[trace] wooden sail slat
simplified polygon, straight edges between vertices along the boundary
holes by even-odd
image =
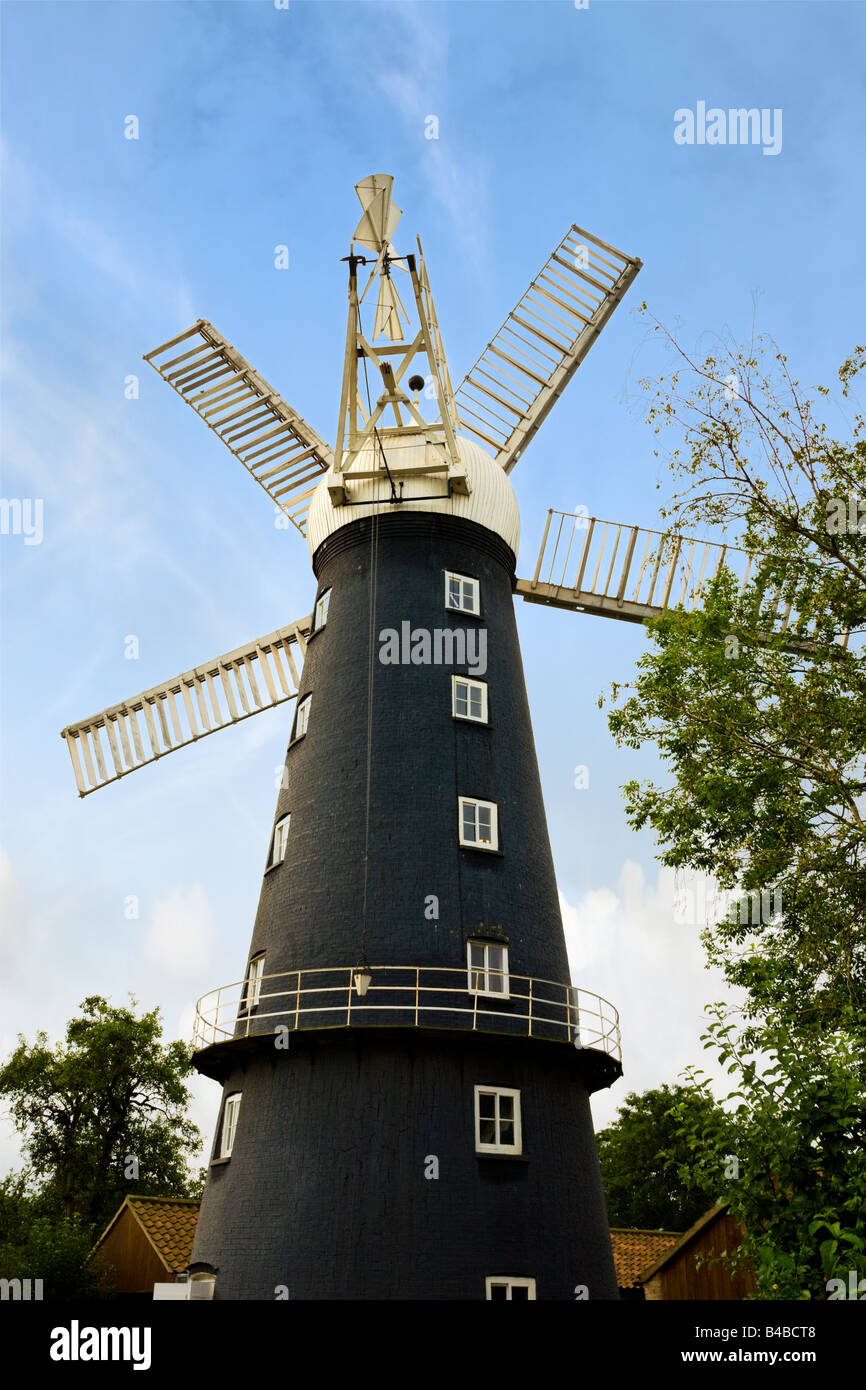
[[[577,226],[571,227],[464,379],[454,396],[457,410],[465,431],[495,448],[497,461],[509,473],[594,343],[595,339],[641,268],[641,262],[600,242]],[[508,404],[496,390],[487,388],[479,378],[486,374],[497,380],[498,359],[507,362],[515,371],[522,390],[531,382],[528,399],[519,416],[501,440],[497,413],[492,403]],[[479,401],[469,391],[470,386],[490,399]],[[598,291],[599,299],[587,293],[587,285]]]
[[[706,541],[550,510],[532,580],[516,580],[516,592],[528,601],[636,623],[656,617],[675,603],[690,612],[700,607],[705,595],[705,576],[710,573],[714,579],[725,565],[742,582],[738,593],[743,594],[753,568],[759,574],[763,558],[721,542]],[[756,635],[759,642],[783,639],[786,650],[808,653],[815,650],[815,643],[805,640],[804,614],[793,614],[790,602],[779,617],[772,602],[766,616],[767,631]],[[576,579],[569,565],[572,541],[566,546],[564,536],[574,535],[575,527],[585,532]],[[621,539],[628,532],[628,541],[615,588],[611,587]],[[701,546],[699,574],[692,583],[697,549]],[[659,595],[656,591],[663,570],[663,589]],[[609,535],[613,536],[612,555],[608,543]],[[631,584],[635,570],[638,575],[632,589]]]
[[[208,734],[296,697],[300,672],[292,654],[296,648],[303,657],[313,618],[309,616],[252,642],[63,730],[63,736],[69,751],[78,792],[82,796]],[[184,730],[176,696],[181,697],[189,732]],[[110,752],[110,768],[100,740],[103,732]],[[146,735],[144,739],[137,719],[141,717]],[[218,695],[221,688],[227,714]]]
[[[291,500],[297,504],[285,512],[301,532],[305,533],[310,489],[304,487],[309,477],[318,477],[333,464],[333,451],[320,435],[269,385],[240,353],[206,320],[200,320],[188,331],[144,356],[169,385],[192,407],[279,506],[281,500],[273,496],[268,478],[251,466],[258,462],[276,460],[273,441],[279,437],[291,453],[299,449],[311,460],[308,473],[297,481]],[[195,345],[179,355],[171,353],[173,346],[197,337]]]

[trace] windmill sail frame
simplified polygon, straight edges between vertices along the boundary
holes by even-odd
[[[311,615],[251,642],[83,720],[67,726],[61,733],[69,752],[80,798],[208,734],[297,697],[301,675],[291,649],[294,645],[303,657],[314,619]]]
[[[642,263],[573,224],[459,386],[455,399],[462,429],[492,450],[497,461],[508,474],[513,469],[642,267]]]
[[[192,327],[142,357],[190,405],[248,471],[301,534],[305,534],[309,500],[321,475],[333,464],[333,451],[329,445],[207,320],[199,319]],[[164,354],[193,339],[192,346],[178,355],[165,358]]]

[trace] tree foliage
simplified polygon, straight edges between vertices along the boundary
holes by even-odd
[[[692,1155],[687,1138],[681,1131],[687,1119],[693,1129],[724,1129],[725,1115],[709,1093],[684,1087],[666,1085],[641,1093],[629,1093],[620,1107],[615,1121],[596,1135],[610,1225],[617,1227],[685,1232],[717,1199],[724,1185],[713,1172],[703,1182],[686,1181],[691,1171]]]
[[[31,1280],[31,1296],[35,1296],[33,1281],[40,1280],[43,1300],[56,1300],[109,1297],[114,1289],[113,1273],[100,1260],[91,1258],[93,1243],[91,1231],[78,1214],[68,1217],[58,1210],[56,1199],[35,1185],[29,1173],[17,1173],[0,1180],[0,1278]]]
[[[760,1298],[826,1300],[828,1280],[838,1279],[849,1289],[851,1270],[857,1283],[866,1273],[866,1064],[858,1030],[842,1023],[833,1031],[794,1036],[787,1021],[776,1014],[763,1021],[759,1053],[717,1006],[705,1041],[736,1081],[726,1111],[710,1105],[702,1109],[692,1102],[697,1094],[710,1099],[709,1080],[700,1072],[689,1073],[695,1089],[674,1105],[672,1122],[681,1148],[669,1151],[673,1160],[684,1147],[689,1157],[678,1169],[686,1188],[717,1188],[746,1233],[740,1254],[752,1260]]]
[[[44,1032],[31,1045],[21,1036],[17,1047],[0,1070],[0,1095],[5,1097],[35,1178],[41,1181],[44,1200],[54,1203],[69,1221],[76,1215],[87,1229],[106,1223],[127,1194],[191,1195],[192,1183],[185,1159],[200,1149],[199,1131],[185,1116],[190,1096],[183,1079],[193,1070],[182,1042],[163,1043],[159,1009],[137,1016],[133,1008],[116,1008],[95,995],[83,1001],[80,1015],[68,1022],[65,1042],[52,1049]]]
[[[679,1176],[704,1190],[717,1185],[747,1231],[746,1244],[764,1298],[823,1298],[829,1279],[866,1276],[864,1117],[866,1080],[866,436],[855,393],[866,350],[859,346],[839,370],[841,397],[834,402],[825,386],[808,393],[790,375],[785,356],[765,337],[742,349],[728,338],[700,362],[656,324],[677,365],[672,375],[645,383],[653,428],[676,431],[676,444],[666,459],[678,490],[665,512],[673,534],[706,527],[754,555],[745,584],[725,565],[711,581],[694,613],[674,608],[648,624],[653,645],[640,661],[635,681],[622,693],[615,687],[609,727],[623,746],[656,743],[670,777],[664,784],[630,782],[623,790],[632,827],[653,827],[665,865],[709,875],[748,900],[772,902],[772,910],[727,914],[703,930],[708,956],[744,994],[739,1021],[729,1006],[717,1005],[705,1042],[734,1079],[723,1113],[677,1103],[679,1141],[690,1151]],[[846,424],[843,438],[835,438],[821,416],[833,407]],[[721,1184],[728,1153],[738,1156],[740,1177]],[[709,1096],[707,1078],[691,1072],[690,1085]]]
[[[740,528],[739,540],[760,557],[744,590],[724,567],[696,611],[672,610],[648,624],[655,647],[639,661],[637,679],[609,716],[616,741],[634,747],[654,740],[672,776],[669,785],[631,782],[624,788],[630,824],[655,830],[665,865],[711,873],[722,887],[777,894],[783,911],[756,922],[748,911],[718,922],[706,938],[712,960],[748,992],[749,1006],[758,1011],[782,1006],[797,1026],[827,1027],[862,1004],[866,967],[866,556],[866,441],[862,416],[854,414],[849,442],[831,439],[812,402],[789,376],[784,356],[765,341],[695,363],[671,340],[682,366],[669,380],[661,379],[652,392],[649,417],[657,429],[677,428],[683,441],[668,457],[672,474],[686,484],[667,510],[674,529],[697,524]],[[865,358],[861,347],[840,370],[843,403],[847,403]],[[788,607],[799,625],[781,630]]]

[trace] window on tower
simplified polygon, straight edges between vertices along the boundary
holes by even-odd
[[[326,625],[327,619],[331,589],[328,589],[321,594],[316,603],[314,613],[313,632],[317,632]]]
[[[520,1090],[483,1086],[475,1086],[475,1124],[476,1152],[481,1153],[521,1155],[522,1151],[520,1100]]]
[[[282,863],[285,857],[291,818],[290,813],[277,821],[274,830],[271,860],[271,866]]]
[[[487,1276],[486,1281],[486,1301],[495,1301],[536,1300],[536,1283],[535,1279],[512,1276]]]
[[[498,815],[496,803],[465,797],[459,797],[459,844],[468,847],[490,850],[498,850]]]
[[[445,608],[476,615],[480,615],[480,584],[477,579],[447,571],[445,571]]]
[[[494,995],[504,998],[509,998],[508,953],[507,947],[493,943],[470,940],[467,944],[467,958],[468,990],[474,994]]]
[[[307,695],[304,699],[300,700],[297,706],[292,737],[293,742],[305,736],[308,727],[311,701],[312,695]]]
[[[243,989],[241,1005],[241,1013],[253,1010],[259,1004],[264,967],[265,953],[261,952],[251,958],[248,967]]]
[[[475,722],[488,723],[487,683],[455,674],[452,678],[452,713],[455,718],[469,720]]]
[[[239,1111],[241,1100],[241,1092],[236,1092],[227,1096],[224,1103],[221,1124],[218,1157],[223,1159],[231,1157],[236,1131]]]

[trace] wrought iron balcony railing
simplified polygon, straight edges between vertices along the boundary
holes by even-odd
[[[238,981],[210,992],[197,1002],[193,1044],[194,1051],[247,1037],[313,1029],[391,1026],[493,1032],[565,1042],[580,1048],[602,1052],[620,1063],[621,1046],[618,1010],[607,1000],[581,988],[542,979],[509,975],[506,992],[484,993],[470,986],[466,969],[408,966],[376,966],[365,968],[370,980],[364,995],[358,994],[354,977],[360,967],[299,970],[266,975],[253,982]]]

